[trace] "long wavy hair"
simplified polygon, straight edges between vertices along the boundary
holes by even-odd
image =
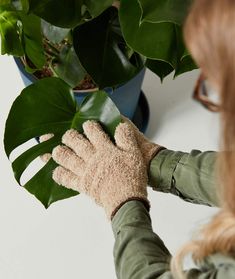
[[[190,254],[195,262],[198,263],[208,256],[213,254],[218,253],[235,257],[235,152],[234,154],[235,146],[235,0],[194,0],[184,26],[184,36],[186,44],[194,59],[211,85],[218,91],[221,105],[220,119],[221,125],[220,146],[220,150],[217,161],[217,170],[219,186],[218,191],[218,195],[220,198],[220,211],[214,216],[210,222],[202,228],[196,238],[187,244],[172,258],[171,265],[171,269],[176,278],[185,278],[182,269],[184,257]]]

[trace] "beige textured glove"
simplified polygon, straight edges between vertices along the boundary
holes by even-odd
[[[39,142],[41,143],[46,141],[52,138],[53,136],[54,138],[54,134],[50,133],[51,134],[46,134],[39,137]],[[46,163],[50,160],[51,156],[51,153],[46,153],[40,156],[40,157],[42,161]]]
[[[123,116],[122,115],[122,120],[123,118],[124,122],[129,123],[132,127],[135,133],[136,138],[145,162],[147,169],[149,168],[149,165],[152,159],[156,156],[158,152],[166,148],[160,145],[153,143],[147,139],[143,133],[139,131],[139,130],[134,124],[134,123],[127,118]]]
[[[158,152],[166,148],[160,145],[153,143],[146,138],[143,133],[140,132],[138,128],[134,125],[134,123],[127,118],[123,116],[122,117],[123,121],[130,124],[133,129],[140,149],[146,165],[147,169],[148,170],[151,160],[156,156]],[[53,135],[54,134],[47,134],[40,137],[40,142],[42,142],[50,139]],[[43,155],[42,154],[41,159],[45,162],[47,162],[51,157],[52,156],[48,153]]]
[[[136,141],[133,127],[127,123],[120,123],[116,129],[115,136],[115,145],[96,121],[86,121],[83,126],[85,136],[79,133],[75,130],[70,130],[65,133],[62,139],[65,146],[59,146],[54,149],[52,153],[52,157],[60,166],[56,168],[53,174],[53,179],[59,184],[86,194],[95,200],[96,203],[104,208],[108,218],[111,219],[120,207],[126,202],[130,200],[140,200],[144,202],[149,209],[149,202],[147,198],[147,172],[143,157]]]

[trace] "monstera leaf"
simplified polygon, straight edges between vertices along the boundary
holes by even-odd
[[[52,66],[56,75],[62,79],[66,82],[73,88],[77,86],[84,78],[86,74],[86,73],[81,64],[72,46],[65,45],[61,50],[59,56],[52,61]]]
[[[27,65],[26,70],[28,70],[28,72],[33,72],[43,67],[46,61],[46,59],[44,53],[43,45],[42,40],[41,23],[40,18],[34,15],[25,15],[21,12],[21,21],[23,26],[22,33],[22,44],[23,44],[26,57],[31,61],[30,65]]]
[[[18,56],[22,56],[24,53],[23,47],[21,41],[21,36],[18,34],[21,34],[21,28],[18,24],[18,22],[20,18],[17,12],[9,5],[0,6],[0,24],[1,46],[1,54],[6,54]]]
[[[14,102],[11,109],[6,123],[4,141],[5,151],[8,157],[14,149],[31,139],[44,134],[53,133],[54,137],[47,141],[39,144],[35,141],[35,145],[26,151],[13,161],[12,166],[16,180],[21,184],[20,179],[23,173],[32,161],[41,155],[52,151],[54,147],[61,143],[61,138],[65,131],[73,127],[82,133],[82,124],[89,119],[93,119],[101,122],[107,132],[112,136],[116,127],[120,121],[120,114],[116,107],[104,91],[99,91],[86,98],[80,108],[75,101],[71,88],[64,82],[57,78],[46,78],[35,83],[24,89]],[[68,198],[79,194],[74,191],[58,185],[52,180],[52,171],[56,168],[56,163],[51,159],[48,163],[33,176],[23,187],[41,201],[43,205],[47,208],[55,201]]]
[[[182,25],[183,22],[187,14],[189,6],[191,5],[192,1],[193,0],[160,0],[156,1],[152,0],[139,0],[139,4],[141,8],[142,13],[141,16],[141,22],[158,23],[165,22],[169,22],[177,24]]]
[[[43,48],[41,29],[41,24],[40,20],[37,16],[33,15],[27,15],[20,11],[16,10],[13,5],[0,5],[0,24],[1,46],[1,54],[8,54],[16,56],[26,56],[26,61],[30,61],[29,65],[26,65],[26,69],[30,72],[33,72],[38,69],[42,68],[46,61]]]
[[[170,73],[175,70],[177,75],[195,68],[195,65],[189,57],[185,58],[185,48],[183,41],[180,37],[182,32],[182,24],[187,14],[187,11],[192,1],[190,0],[162,0],[158,1],[150,0],[121,0],[121,4],[119,14],[121,27],[125,40],[130,47],[142,55],[148,58],[146,61],[146,66],[156,73],[162,79]]]
[[[37,15],[52,24],[59,27],[68,28],[72,28],[80,24],[85,20],[96,17],[97,16],[110,6],[112,5],[113,0],[69,0],[71,1],[65,0],[59,0],[61,1],[53,0],[39,0],[41,1],[35,0],[28,0],[28,11],[33,13]]]
[[[49,23],[44,20],[41,20],[41,24],[42,30],[43,35],[50,41],[55,44],[59,43],[67,36],[69,35],[70,29],[66,28],[63,28],[55,26]]]
[[[82,10],[83,0],[59,0],[61,1],[53,0],[39,0],[41,1],[35,0],[28,0],[28,11],[33,13],[37,15],[52,24],[61,27],[66,28],[70,28],[76,26],[82,19]]]
[[[111,87],[127,82],[143,69],[143,62],[141,58],[137,53],[133,53],[131,58],[126,51],[126,43],[123,38],[118,21],[118,12],[116,8],[112,7],[108,9],[98,17],[93,20],[75,28],[73,34],[74,48],[81,63],[85,69],[100,88]]]
[[[152,71],[153,73],[157,74],[161,81],[172,72],[174,71],[174,67],[170,64],[166,62],[159,60],[155,60],[147,59],[146,63],[146,67]]]

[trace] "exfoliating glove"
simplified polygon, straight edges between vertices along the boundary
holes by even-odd
[[[146,165],[147,169],[149,168],[149,165],[151,161],[157,154],[157,153],[166,148],[162,146],[152,142],[147,138],[145,136],[142,132],[141,133],[137,127],[136,127],[132,121],[127,118],[123,116],[122,117],[123,121],[127,123],[131,126],[134,131],[138,145],[140,149]],[[47,134],[40,137],[40,142],[43,142],[50,139],[54,135],[52,134]],[[44,162],[48,162],[51,157],[51,153],[47,153],[43,155],[42,154],[41,158]]]
[[[122,123],[117,126],[115,133],[115,145],[97,122],[93,121],[86,121],[83,126],[85,136],[79,133],[75,130],[70,130],[65,133],[62,139],[64,146],[57,146],[52,153],[53,158],[60,166],[55,169],[53,173],[53,179],[59,184],[64,186],[89,195],[96,203],[104,208],[108,218],[111,219],[120,207],[126,202],[130,200],[142,200],[149,210],[149,202],[147,198],[147,172],[146,165],[136,139],[133,127],[128,123]]]

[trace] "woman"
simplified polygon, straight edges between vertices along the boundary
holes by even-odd
[[[191,53],[202,72],[195,91],[195,98],[199,100],[209,109],[213,111],[220,111],[222,127],[221,153],[193,151],[190,154],[168,150],[150,142],[128,121],[117,126],[114,145],[97,122],[89,121],[84,124],[85,137],[73,130],[68,131],[63,137],[64,146],[59,146],[53,150],[53,159],[61,165],[53,172],[53,178],[57,183],[90,195],[96,203],[104,207],[107,217],[111,220],[115,238],[114,255],[117,277],[134,279],[153,278],[208,278],[212,279],[235,278],[235,156],[234,152],[235,138],[235,83],[233,79],[235,72],[235,0],[195,0],[185,24],[185,41]],[[152,230],[149,209],[150,205],[147,196],[147,179],[154,190],[172,193],[188,201],[221,207],[220,211],[209,224],[204,227],[200,235],[180,250],[173,259],[162,241]],[[181,270],[184,257],[191,253],[197,267],[186,271]],[[210,100],[206,82],[219,93],[220,104],[215,104]]]

